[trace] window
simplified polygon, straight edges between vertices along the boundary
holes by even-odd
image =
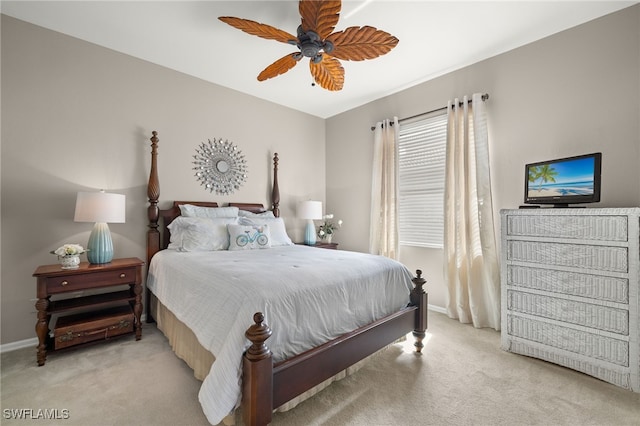
[[[444,198],[447,120],[446,111],[440,111],[434,114],[409,123],[401,123],[399,128],[398,155],[398,188],[399,192],[398,219],[400,245],[405,245],[436,248],[442,248],[444,236]]]

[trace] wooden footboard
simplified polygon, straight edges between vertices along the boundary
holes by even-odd
[[[252,426],[265,425],[271,422],[273,410],[283,404],[379,350],[410,332],[414,334],[416,352],[420,353],[423,347],[423,340],[427,327],[427,314],[428,296],[423,287],[426,281],[421,277],[422,271],[418,270],[413,280],[414,288],[411,292],[409,305],[401,310],[294,357],[274,365],[271,352],[265,342],[271,336],[271,330],[264,322],[264,316],[261,312],[254,315],[254,323],[244,335],[253,343],[246,352],[243,361],[243,415],[245,423]]]

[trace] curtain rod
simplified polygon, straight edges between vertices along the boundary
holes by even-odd
[[[439,108],[429,111],[425,112],[408,117],[403,118],[398,120],[398,122],[400,122],[408,120],[433,113],[436,112],[445,110],[449,107],[443,107]],[[481,96],[482,101],[487,101],[485,100],[489,99],[489,95],[490,94],[486,93]],[[461,101],[458,105],[459,107],[463,106],[463,102]],[[371,126],[371,131],[375,130],[375,126]],[[469,99],[468,102],[470,104],[472,103],[472,99]],[[390,124],[393,125],[393,123]]]

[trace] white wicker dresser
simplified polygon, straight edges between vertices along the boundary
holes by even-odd
[[[627,389],[640,393],[640,328],[639,324],[640,250],[640,208],[591,208],[559,209],[541,209],[501,210],[501,274],[502,318],[501,345],[504,350],[541,359],[574,369]]]

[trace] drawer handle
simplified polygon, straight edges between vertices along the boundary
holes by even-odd
[[[125,278],[126,276],[126,274],[125,273],[121,273],[120,276],[120,278]]]
[[[61,284],[63,286],[65,286],[69,284],[69,282],[65,280],[66,281],[62,281]]]

